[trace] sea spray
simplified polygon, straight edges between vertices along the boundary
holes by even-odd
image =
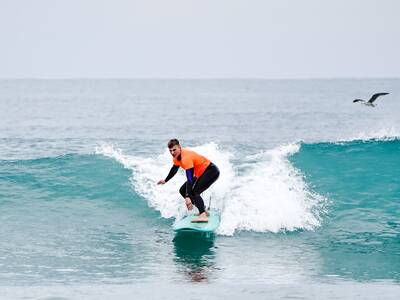
[[[298,229],[311,229],[320,224],[319,207],[325,198],[310,191],[302,176],[287,160],[287,156],[299,151],[299,145],[292,144],[266,151],[250,158],[254,163],[248,171],[236,177],[235,186],[229,194],[229,203],[223,213],[220,229],[220,233],[231,235],[237,230],[250,230],[262,232],[268,231],[277,232],[282,230],[291,231]]]

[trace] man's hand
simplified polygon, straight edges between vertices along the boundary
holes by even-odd
[[[162,179],[163,180],[158,181],[157,185],[164,184],[166,183],[166,181]]]
[[[191,199],[188,197],[186,197],[185,200],[186,205],[188,210],[192,210],[193,209],[193,205]]]

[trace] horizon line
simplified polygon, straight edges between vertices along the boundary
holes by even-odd
[[[275,77],[277,78],[269,77],[0,77],[0,80],[4,81],[9,80],[269,80],[273,81],[298,80],[372,80],[376,79],[381,80],[393,80],[400,79],[400,77],[391,76],[373,77],[367,76],[363,77],[357,76],[352,76],[348,77]]]

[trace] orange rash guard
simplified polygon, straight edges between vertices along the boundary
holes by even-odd
[[[188,170],[192,168],[194,168],[194,175],[197,179],[198,178],[203,174],[206,169],[210,164],[210,160],[209,160],[203,156],[202,156],[191,150],[182,147],[181,152],[181,159],[179,162],[178,160],[174,158],[173,161],[174,165],[183,168],[184,170]]]

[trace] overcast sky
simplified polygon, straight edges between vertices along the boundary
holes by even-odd
[[[206,78],[321,78],[344,77],[400,77],[400,0],[275,0],[145,0],[141,1],[129,0],[0,0],[0,78]]]

